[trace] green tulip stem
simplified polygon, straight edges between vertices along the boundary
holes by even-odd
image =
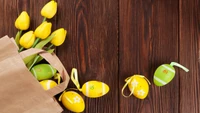
[[[47,48],[46,50],[50,50],[54,45],[51,43]]]
[[[33,45],[32,46],[33,49],[40,40],[40,38],[36,38],[36,39]]]
[[[25,47],[21,47],[18,51],[19,52],[21,52],[24,48]]]
[[[172,66],[176,66],[182,69],[187,72],[190,70],[180,64],[175,62],[171,62],[170,65]]]
[[[42,22],[46,21],[46,18],[44,17]]]
[[[33,63],[28,67],[29,71],[37,61],[38,60],[40,56],[38,54],[34,59]]]
[[[22,32],[22,30],[21,30],[19,31],[18,31],[15,37],[15,41],[19,48],[19,42]]]

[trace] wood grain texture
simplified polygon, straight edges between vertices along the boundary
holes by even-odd
[[[200,79],[199,75],[200,41],[200,0],[57,0],[58,4],[58,11],[55,17],[49,20],[53,25],[52,31],[62,27],[68,30],[67,38],[62,46],[56,48],[55,51],[70,75],[72,68],[77,68],[79,73],[79,81],[81,85],[90,80],[98,80],[107,83],[110,87],[110,92],[104,97],[96,99],[87,98],[79,92],[84,98],[86,105],[85,113],[200,113]],[[28,12],[31,18],[31,24],[29,30],[34,30],[41,23],[43,18],[40,14],[40,9],[50,0],[0,0],[0,36],[8,35],[13,38],[17,31],[14,26],[15,18],[24,10]],[[148,97],[144,100],[140,100],[133,96],[126,98],[121,95],[121,89],[125,83],[124,79],[135,74],[141,74],[148,78],[151,83]],[[175,77],[168,85],[161,87],[157,87],[153,82],[153,76],[157,67],[166,63],[168,64],[172,61],[178,62],[191,70],[187,73],[182,70],[175,67],[176,73]],[[127,87],[124,92],[127,96],[130,92]],[[64,109],[63,113],[73,113],[63,107]],[[71,81],[68,88],[76,87]]]
[[[70,72],[73,67],[78,69],[79,75],[79,81],[81,85],[90,80],[96,80],[101,81],[109,85],[111,90],[107,95],[101,98],[95,99],[88,98],[83,96],[85,100],[86,106],[84,113],[118,113],[118,51],[118,0],[96,0],[98,1],[90,0],[68,0],[66,1],[62,0],[58,0],[58,7],[59,5],[57,20],[57,27],[63,27],[68,30],[68,34],[67,39],[63,45],[57,49],[57,53],[59,57],[69,72]],[[68,87],[75,87],[72,83]],[[66,109],[63,113],[70,113]]]
[[[180,31],[180,35],[179,39],[180,43],[180,48],[179,52],[180,62],[190,69],[191,70],[187,73],[181,70],[180,73],[180,113],[199,113],[200,111],[200,98],[199,93],[200,95],[200,89],[199,64],[199,60],[200,56],[199,52],[200,48],[199,44],[200,40],[200,1],[198,0],[180,0],[179,8],[180,10],[180,14],[179,12],[180,18],[180,22],[179,27]]]
[[[120,75],[119,88],[121,88],[125,83],[122,81],[126,78],[134,74],[141,74],[145,76],[152,82],[154,72],[156,68],[160,65],[164,63],[169,63],[172,61],[178,61],[178,0],[166,0],[168,1],[160,0],[120,0],[120,32],[119,63],[119,77]],[[130,113],[130,111],[136,113],[179,113],[179,90],[177,90],[179,87],[178,74],[173,81],[169,84],[163,87],[157,87],[152,83],[148,97],[144,100],[140,100],[132,96],[127,99],[120,95],[120,113]],[[127,88],[126,94],[131,93]]]
[[[18,11],[18,7],[17,7],[18,5],[16,0],[9,1],[3,0],[1,0],[0,3],[0,13],[1,11],[0,16],[0,35],[1,37],[7,35],[11,37],[15,36],[15,34],[17,31],[14,26],[14,22],[16,17],[18,16],[17,11]]]

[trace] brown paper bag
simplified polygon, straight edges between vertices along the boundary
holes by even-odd
[[[56,56],[55,54],[51,54],[46,52],[47,51],[36,49],[29,49],[24,51],[19,54],[18,49],[15,44],[11,41],[9,37],[6,36],[0,39],[0,46],[1,44],[0,51],[0,105],[0,113],[59,113],[63,110],[61,108],[56,101],[54,101],[52,97],[57,94],[63,91],[67,86],[69,81],[69,77],[65,69],[60,61]],[[33,54],[37,54],[38,53],[39,54],[47,60],[52,66],[56,68],[61,75],[63,82],[59,85],[47,91],[43,90],[43,89],[39,83],[30,72],[26,67],[22,59]]]
[[[57,100],[54,100],[53,98],[49,100],[44,103],[40,104],[37,105],[37,106],[30,109],[22,113],[61,113],[63,110],[60,106],[56,101]]]
[[[30,49],[21,53],[19,54],[24,57],[29,56],[29,55],[34,53],[38,53],[45,59],[53,66],[58,70],[61,75],[66,75],[68,76],[62,76],[62,79],[65,81],[53,89],[47,91],[47,93],[51,96],[53,96],[57,94],[65,89],[67,85],[69,80],[69,76],[68,75],[60,61],[55,54],[50,54],[45,51],[36,49]],[[39,105],[34,108],[34,107],[30,110],[29,110],[24,113],[58,113],[62,112],[62,108],[59,105],[55,99],[51,99],[51,100],[46,102]]]

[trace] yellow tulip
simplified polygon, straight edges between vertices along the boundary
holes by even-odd
[[[25,11],[23,11],[18,17],[15,22],[15,27],[18,29],[23,30],[27,30],[29,28],[30,22],[30,18],[27,12]]]
[[[63,28],[59,28],[61,29],[58,29],[51,34],[54,35],[55,35],[51,41],[52,44],[56,46],[60,46],[65,40],[67,33],[67,31]]]
[[[35,36],[33,32],[34,31],[30,31],[28,32],[23,35],[22,36],[19,41],[19,42],[21,46],[28,49],[29,48],[32,46],[35,40]]]
[[[37,27],[34,33],[37,38],[44,39],[48,37],[51,32],[51,30],[52,24],[49,22],[45,21]]]
[[[50,18],[49,19],[51,18],[56,14],[57,10],[57,2],[53,0],[49,2],[42,8],[41,12],[42,13],[40,14],[46,18]]]

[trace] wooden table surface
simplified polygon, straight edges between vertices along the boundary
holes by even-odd
[[[63,26],[68,32],[67,38],[62,46],[58,47],[56,53],[70,74],[72,67],[77,68],[79,73],[79,80],[81,85],[90,80],[98,80],[107,83],[110,87],[110,92],[102,98],[94,99],[83,97],[85,101],[86,105],[84,113],[200,113],[200,80],[199,71],[200,27],[200,0],[57,0],[58,4],[58,11],[55,17],[50,20],[53,24],[52,31]],[[30,30],[34,30],[41,22],[43,17],[40,15],[40,11],[44,4],[50,0],[0,0],[0,36],[8,35],[14,37],[17,31],[14,26],[14,22],[20,12],[24,10],[28,12],[31,18],[31,26]],[[125,83],[124,79],[134,74],[141,74],[147,77],[151,82],[149,94],[146,99],[140,100],[133,96],[125,99],[121,94],[121,89]],[[159,65],[172,62],[173,61],[178,62],[191,70],[187,73],[176,67],[176,76],[170,83],[162,87],[157,87],[153,82],[153,76],[156,69]],[[71,113],[66,108],[62,113]],[[70,81],[69,87],[75,87]],[[131,93],[127,88],[124,93]]]

